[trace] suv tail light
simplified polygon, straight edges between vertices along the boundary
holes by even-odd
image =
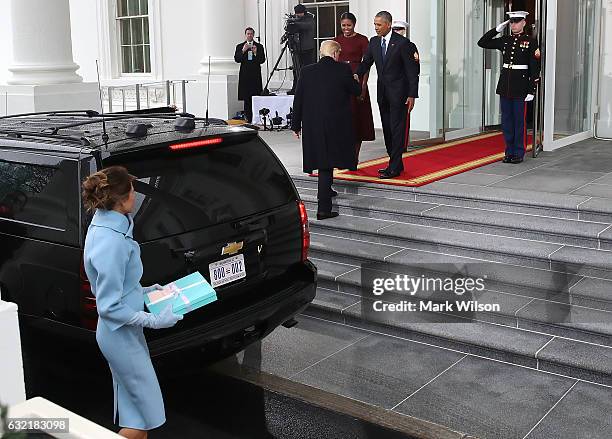
[[[308,218],[306,208],[303,202],[299,200],[299,209],[301,225],[302,239],[302,262],[305,262],[308,258],[308,253],[310,245],[310,236]]]
[[[87,329],[96,330],[98,318],[96,300],[92,292],[90,284],[85,271],[83,257],[81,259],[79,278],[80,305],[81,315],[81,325]]]
[[[172,144],[168,148],[173,151],[178,151],[188,149],[196,148],[206,146],[216,145],[223,142],[223,138],[217,137],[216,138],[212,138],[194,141],[184,142]]]

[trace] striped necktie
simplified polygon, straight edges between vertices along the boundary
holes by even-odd
[[[383,63],[385,62],[387,49],[386,39],[383,36],[382,40],[382,44],[381,48],[382,52],[382,57]]]

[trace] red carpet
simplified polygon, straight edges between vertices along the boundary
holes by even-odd
[[[368,161],[358,164],[358,171],[349,171],[343,170],[334,172],[334,178],[344,180],[359,181],[392,185],[417,187],[499,161],[504,158],[505,144],[502,133],[495,132],[446,143],[406,153],[403,155],[404,171],[400,176],[394,179],[382,180],[378,178],[378,170],[387,166],[388,162],[388,157]],[[528,144],[527,151],[531,150],[532,137],[528,136]]]

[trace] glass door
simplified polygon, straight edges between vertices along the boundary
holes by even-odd
[[[502,59],[498,51],[490,50],[484,50],[484,75],[483,88],[484,100],[483,123],[485,130],[501,130],[501,111],[499,95],[496,92],[498,79],[501,73]],[[486,5],[485,12],[486,16],[485,21],[485,32],[495,27],[500,23],[506,20],[506,15],[507,9],[505,0],[488,0]]]
[[[445,0],[445,24],[444,22],[445,38],[444,99],[444,124],[445,140],[451,140],[472,135],[479,134],[482,130],[484,101],[483,97],[484,69],[484,51],[477,45],[477,41],[485,33],[485,0]]]
[[[558,139],[581,133],[590,130],[592,125],[592,110],[593,68],[595,37],[595,0],[563,0],[557,2],[557,21],[555,79],[554,137]]]

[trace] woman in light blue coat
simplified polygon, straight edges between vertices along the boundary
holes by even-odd
[[[133,219],[131,214],[134,206],[135,194],[132,183],[135,178],[129,174],[125,168],[116,166],[107,168],[88,177],[83,183],[83,201],[87,209],[95,212],[85,240],[84,257],[85,270],[95,297],[99,316],[96,337],[100,349],[110,366],[114,389],[114,420],[119,413],[120,436],[136,439],[147,439],[147,431],[161,426],[165,421],[164,402],[143,332],[143,327],[159,329],[173,326],[183,317],[173,313],[170,304],[159,316],[144,311],[144,294],[160,286],[144,288],[139,284],[144,269],[141,262],[139,245],[133,238]]]

